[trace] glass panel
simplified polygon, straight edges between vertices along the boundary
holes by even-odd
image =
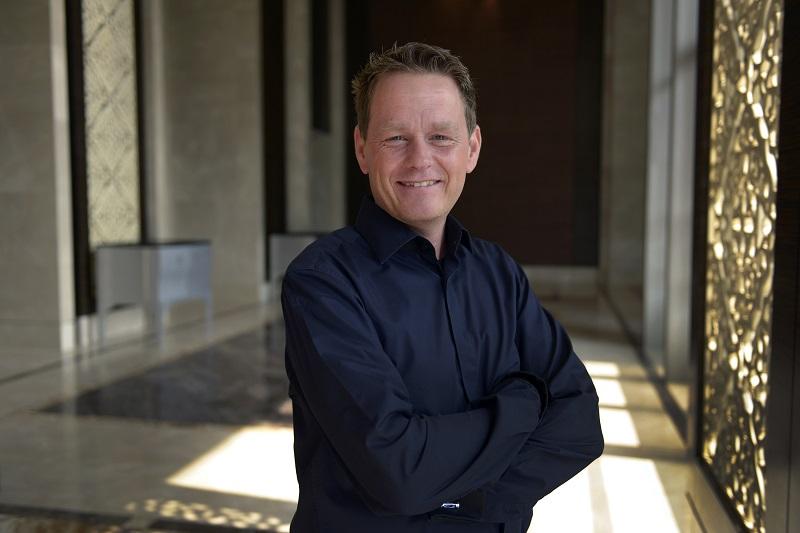
[[[776,189],[778,176],[776,163],[779,96],[779,77],[783,5],[781,1],[716,0],[714,33],[707,254],[705,333],[706,337],[703,402],[703,457],[747,528],[753,531],[765,532],[765,475],[764,444],[766,436],[765,409],[768,392]]]

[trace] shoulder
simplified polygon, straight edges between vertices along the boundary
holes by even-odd
[[[319,274],[337,278],[346,277],[354,268],[354,264],[368,260],[370,251],[363,239],[354,228],[348,226],[321,237],[305,248],[288,266],[285,274],[285,278],[295,277],[299,275],[308,275]]]
[[[521,267],[511,255],[500,245],[492,241],[474,237],[471,237],[472,253],[477,260],[490,264],[495,268],[506,272],[516,274],[522,271]]]
[[[281,296],[285,310],[287,304],[297,306],[319,305],[321,301],[333,302],[341,310],[343,305],[351,310],[363,308],[362,299],[362,274],[365,266],[375,262],[372,251],[357,231],[348,226],[318,239],[304,249],[288,266],[282,280],[281,289]]]

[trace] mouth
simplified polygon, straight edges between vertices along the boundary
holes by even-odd
[[[401,186],[409,188],[424,188],[433,186],[438,184],[442,182],[442,180],[431,179],[433,180],[406,181],[397,181]]]

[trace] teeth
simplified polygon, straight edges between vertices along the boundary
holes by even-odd
[[[431,186],[437,183],[437,180],[425,180],[427,181],[409,182],[400,182],[404,185],[408,187],[426,187]]]

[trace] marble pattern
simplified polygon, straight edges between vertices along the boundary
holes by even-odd
[[[134,34],[134,6],[131,0],[83,0],[82,4],[87,176],[89,239],[92,250],[101,244],[139,241],[140,236],[140,218],[136,81],[136,64]]]
[[[89,516],[83,516],[64,518],[53,517],[51,513],[45,512],[46,517],[22,516],[15,514],[25,510],[0,507],[0,527],[0,531],[7,533],[120,533],[132,530],[123,530],[119,524],[110,524],[98,523]]]
[[[83,393],[75,398],[45,408],[44,412],[65,413],[76,415],[109,416],[181,423],[205,423],[243,425],[269,421],[274,423],[291,424],[291,416],[285,405],[288,394],[288,384],[283,363],[283,326],[279,323],[271,323],[261,329],[238,336],[138,374]]]

